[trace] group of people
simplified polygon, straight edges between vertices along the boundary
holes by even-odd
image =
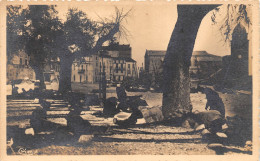
[[[114,123],[123,126],[127,126],[136,124],[138,118],[143,118],[143,114],[138,107],[141,106],[147,106],[146,101],[141,99],[140,96],[127,96],[125,89],[126,88],[119,86],[116,87],[117,98],[113,97],[107,99],[104,104],[103,114],[109,117],[113,117],[121,112],[125,112],[131,114],[126,119],[120,120],[114,120]],[[219,122],[215,120],[217,120],[225,118],[225,108],[222,100],[219,96],[218,93],[210,88],[201,88],[201,92],[206,95],[207,102],[205,108],[206,112],[201,112],[197,116],[198,120],[199,120],[207,126],[207,125],[211,126],[213,124],[218,130],[220,127],[220,125],[215,125],[214,122]],[[82,108],[84,101],[79,99],[80,98],[70,96],[68,100],[70,112],[68,114],[66,118],[67,122],[67,126],[72,132],[79,133],[88,130],[92,126],[87,120],[83,120],[80,116]],[[51,104],[47,101],[42,98],[39,98],[40,107],[33,111],[30,122],[32,127],[36,133],[48,126],[47,116],[47,112],[50,108]]]
[[[204,94],[206,95],[207,102],[205,107],[205,111],[199,112],[195,112],[195,116],[194,117],[196,121],[200,124],[204,124],[206,129],[207,129],[212,133],[214,134],[222,131],[222,125],[225,124],[225,107],[223,102],[221,98],[218,93],[214,90],[210,88],[200,88],[200,91]]]
[[[35,98],[36,102],[40,104],[33,112],[30,119],[30,124],[32,128],[33,128],[35,133],[38,133],[42,131],[49,130],[55,130],[58,126],[59,125],[55,126],[55,123],[51,123],[53,122],[47,120],[47,111],[50,110],[51,104],[50,102],[49,102],[45,99],[41,97],[36,99]],[[87,130],[91,127],[91,125],[88,121],[83,119],[80,116],[82,110],[83,102],[79,99],[72,98],[69,102],[68,107],[70,111],[67,115],[66,117],[68,130],[76,134],[79,134]]]
[[[136,123],[138,118],[142,118],[143,116],[141,112],[138,108],[140,106],[147,106],[147,105],[146,101],[141,99],[142,95],[134,96],[127,96],[127,94],[124,87],[119,84],[118,84],[116,89],[117,97],[111,97],[107,99],[104,105],[104,109],[103,111],[104,115],[108,116],[109,117],[113,117],[122,112],[130,113],[129,117],[125,117],[125,119],[119,120],[114,119],[114,123],[119,125],[128,127],[126,126],[132,125]]]

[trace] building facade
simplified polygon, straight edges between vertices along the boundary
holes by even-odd
[[[118,82],[122,81],[127,77],[136,78],[137,76],[137,72],[136,61],[131,58],[119,57],[115,58],[113,58],[113,69],[114,67],[113,74],[113,80],[114,82]]]
[[[205,51],[194,51],[191,58],[190,74],[191,78],[206,79],[210,77],[210,76],[218,71],[222,68],[222,57],[220,56],[212,55]]]
[[[94,72],[93,65],[93,57],[89,56],[90,57],[86,57],[79,59],[74,60],[72,65],[71,80],[73,82],[78,82],[82,83],[84,82],[88,83],[92,83],[94,82],[94,78],[93,76]]]
[[[7,62],[7,82],[9,82],[13,80],[29,78],[27,79],[35,79],[35,75],[34,71],[30,66],[29,64],[30,58],[24,51],[19,51],[18,53],[13,55],[13,56],[9,62]]]
[[[103,47],[102,50],[108,52],[108,54],[112,57],[128,58],[132,58],[132,49],[129,44],[125,45],[125,44],[120,45],[119,43],[113,43],[111,44]]]
[[[239,23],[234,29],[232,34],[231,45],[231,52],[229,64],[229,67],[232,72],[231,74],[235,76],[236,77],[242,76],[251,75],[251,64],[250,66],[251,60],[251,56],[250,51],[251,53],[250,44],[250,39],[246,27]]]
[[[72,82],[87,83],[98,83],[102,78],[102,74],[105,74],[106,80],[108,82],[120,82],[124,80],[124,78],[129,77],[137,77],[137,72],[136,61],[131,58],[131,49],[130,45],[124,45],[114,44],[111,46],[107,46],[103,47],[101,51],[96,54],[82,59],[78,59],[73,62],[72,69],[72,73],[71,80]]]
[[[30,57],[22,50],[13,55],[9,62],[7,62],[7,84],[9,84],[13,81],[18,80],[29,80],[33,82],[39,81],[40,80],[36,80],[36,76],[35,72],[29,63],[30,61]],[[44,64],[43,70],[44,80],[45,86],[47,90],[58,90],[59,80],[60,65],[60,61],[59,58],[54,58],[47,60]],[[34,89],[34,85],[30,87],[30,89]],[[27,89],[25,86],[24,89],[29,90],[29,85]],[[20,88],[18,91],[21,90]]]
[[[156,50],[146,50],[145,55],[145,59],[144,57],[145,63],[145,71],[150,74],[155,75],[157,73],[163,72],[162,71],[162,67],[165,55],[166,55],[166,51]]]
[[[192,76],[200,74],[201,79],[205,78],[218,71],[222,66],[222,57],[210,54],[205,51],[194,51],[191,58],[190,74]],[[145,72],[150,74],[152,78],[152,81],[155,81],[156,77],[161,76],[163,69],[163,64],[164,58],[166,54],[166,51],[156,50],[146,50],[145,57]]]

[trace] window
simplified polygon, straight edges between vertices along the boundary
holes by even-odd
[[[81,67],[82,71],[84,69],[82,64]]]
[[[20,65],[22,65],[22,57],[20,57]]]
[[[116,64],[116,73],[118,73],[118,64]]]
[[[127,73],[130,74],[131,73],[130,68],[130,64],[128,64]]]
[[[29,59],[25,58],[25,65],[28,65],[28,60]]]
[[[123,64],[121,64],[121,73],[123,73]]]

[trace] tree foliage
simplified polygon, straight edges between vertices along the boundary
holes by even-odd
[[[24,24],[25,24],[24,17],[24,11],[22,8],[22,6],[18,5],[16,6],[11,5],[7,6],[7,22],[6,26],[7,32],[7,61],[9,62],[11,59],[14,53],[16,53],[20,50],[23,49],[23,45],[24,45],[22,40],[23,36]]]
[[[45,63],[52,58],[60,57],[62,68],[66,69],[61,72],[61,77],[66,74],[66,79],[70,80],[71,66],[74,59],[95,54],[100,50],[105,42],[114,39],[117,33],[117,38],[125,34],[125,29],[122,24],[123,21],[131,11],[125,12],[116,8],[116,14],[110,18],[105,18],[98,21],[94,21],[89,18],[86,13],[75,8],[69,8],[66,21],[62,24],[57,15],[58,11],[55,9],[55,5],[30,5],[24,9],[22,6],[8,6],[7,9],[7,25],[8,61],[12,53],[15,53],[19,50],[24,50],[30,57],[30,65],[35,71],[37,80],[38,78],[43,86],[43,68]],[[70,82],[66,81],[65,83],[69,83],[68,87],[70,87]]]
[[[32,58],[30,64],[30,65],[34,66],[38,66],[40,62],[41,63],[44,63],[48,58],[52,57],[57,53],[53,50],[55,41],[54,43],[56,37],[60,31],[61,27],[61,23],[58,18],[57,13],[59,13],[55,10],[55,6],[51,5],[50,6],[46,5],[29,5],[25,10],[25,21],[26,21],[24,33],[23,33],[26,38],[25,50],[28,55]]]
[[[71,90],[71,80],[70,82],[71,74],[71,65],[75,59],[82,60],[81,58],[86,56],[90,56],[98,53],[98,51],[102,49],[103,44],[107,41],[113,40],[116,34],[123,32],[122,23],[125,18],[129,13],[129,11],[125,13],[123,11],[116,8],[116,14],[110,19],[106,18],[99,21],[94,21],[89,19],[86,13],[77,9],[73,8],[68,11],[67,15],[67,19],[63,26],[63,34],[57,37],[60,43],[57,51],[61,60],[60,84],[59,88],[60,92],[65,93]]]
[[[228,5],[223,5],[218,7],[213,10],[211,17],[211,19],[214,25],[218,25],[220,31],[223,39],[226,42],[231,40],[233,31],[237,24],[242,23],[249,26],[252,25],[250,12],[251,8],[251,6],[250,4],[246,5],[242,4],[226,4]]]

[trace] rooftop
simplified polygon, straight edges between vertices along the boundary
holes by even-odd
[[[220,56],[215,55],[211,54],[210,54],[206,51],[193,51],[192,56],[196,56],[198,58],[202,60],[200,61],[222,61],[222,57]]]
[[[165,50],[146,50],[146,51],[145,55],[150,56],[163,56],[167,53],[166,52]]]
[[[131,48],[129,44],[124,44],[120,45],[119,43],[114,43],[116,44],[112,44],[108,46],[103,46],[102,48],[103,50],[112,51],[127,51],[131,50]]]
[[[112,59],[117,60],[125,60],[127,62],[137,62],[133,59],[128,57],[115,57]]]

